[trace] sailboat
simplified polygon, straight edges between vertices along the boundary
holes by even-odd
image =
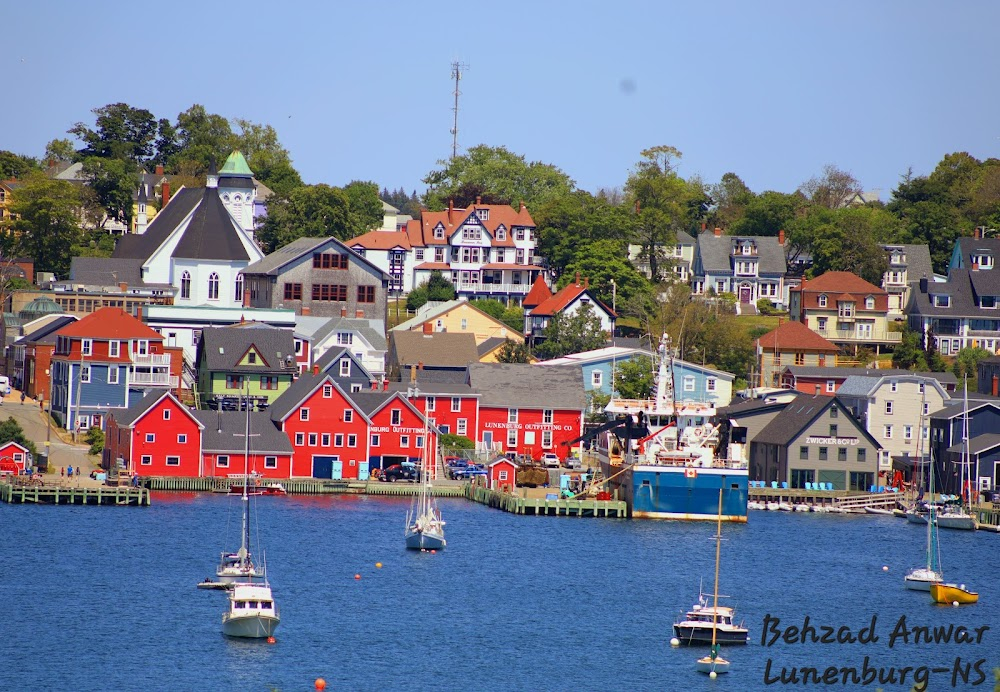
[[[730,663],[720,655],[718,640],[718,626],[712,626],[711,648],[709,655],[696,660],[696,670],[705,673],[714,678],[717,674],[729,672]],[[723,491],[720,487],[719,493],[716,544],[714,589],[713,600],[713,616],[719,613],[718,601],[719,597],[719,573],[721,549],[721,536]]]
[[[967,489],[971,484],[971,471],[969,439],[967,384],[964,390],[963,441],[962,461],[960,469],[960,479],[959,504],[949,506],[938,514],[938,523],[941,528],[964,530],[974,530],[978,527],[975,517],[968,511],[964,505]],[[971,505],[971,490],[969,490],[969,501]]]
[[[406,549],[419,550],[439,550],[445,548],[446,544],[444,529],[445,524],[431,491],[431,479],[436,461],[427,452],[430,445],[429,426],[425,410],[424,419],[424,442],[421,451],[421,486],[407,515],[404,537]],[[413,387],[412,392],[417,392]]]
[[[922,566],[911,570],[904,576],[904,583],[907,588],[912,590],[929,591],[932,585],[943,582],[943,575],[941,571],[937,529],[938,528],[935,505],[930,503],[927,524],[926,566]],[[934,488],[933,469],[931,467],[929,484],[931,495]]]
[[[250,408],[248,405],[245,433],[245,466],[242,505],[243,510],[241,546],[235,566],[244,575],[233,583],[228,596],[228,607],[222,618],[223,633],[227,636],[245,638],[268,638],[272,636],[280,621],[279,611],[274,601],[272,591],[266,576],[266,563],[262,563],[260,575],[250,559],[250,503],[248,489],[250,478],[249,460],[250,448]],[[254,578],[259,576],[262,580],[254,583]]]

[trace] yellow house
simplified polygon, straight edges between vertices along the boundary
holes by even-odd
[[[418,310],[417,316],[395,327],[392,331],[418,331],[460,333],[470,333],[474,335],[478,347],[491,340],[497,339],[496,348],[507,338],[520,344],[525,342],[523,334],[463,300],[428,303]]]
[[[11,215],[9,210],[12,203],[14,190],[20,185],[19,181],[12,179],[0,181],[0,222],[7,221]]]

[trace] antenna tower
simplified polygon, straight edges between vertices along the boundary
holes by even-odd
[[[458,132],[459,97],[461,93],[459,89],[459,85],[464,70],[468,69],[468,65],[454,61],[452,65],[451,77],[455,82],[454,94],[453,119],[453,126],[450,131],[453,137],[452,146],[452,158],[457,157],[458,142],[457,138]]]

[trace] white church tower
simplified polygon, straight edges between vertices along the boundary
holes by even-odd
[[[235,150],[227,159],[217,178],[218,193],[226,208],[240,225],[242,229],[252,236],[254,232],[254,203],[256,196],[256,190],[253,178],[253,174],[241,152]]]

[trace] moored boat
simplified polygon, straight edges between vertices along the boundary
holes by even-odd
[[[265,583],[239,583],[234,585],[229,594],[229,608],[223,615],[223,633],[228,636],[244,638],[265,638],[272,637],[280,621],[279,611],[274,602],[271,587]]]
[[[421,456],[421,491],[414,496],[413,504],[407,516],[404,534],[405,548],[416,550],[440,550],[447,546],[444,529],[445,523],[431,491],[431,479],[437,469],[433,453],[428,455],[427,450],[429,446],[429,422],[424,411],[424,439]],[[418,396],[415,386],[410,388],[410,396]]]
[[[742,623],[736,624],[734,609],[727,607],[708,607],[706,598],[703,594],[697,604],[673,625],[674,634],[682,644],[712,644],[713,630],[718,644],[746,644],[748,640],[748,630]]]
[[[937,583],[930,585],[929,590],[932,598],[935,603],[946,604],[973,604],[978,602],[979,598],[979,593],[968,590],[964,584],[960,585],[954,584]]]

